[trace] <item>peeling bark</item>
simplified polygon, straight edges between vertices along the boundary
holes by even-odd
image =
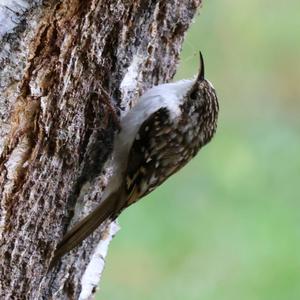
[[[64,257],[58,266],[47,273],[48,266],[56,246],[69,226],[75,223],[94,208],[101,200],[101,196],[110,176],[110,164],[109,157],[112,150],[113,136],[118,127],[118,118],[137,101],[142,92],[153,85],[168,81],[173,77],[184,35],[201,0],[137,1],[64,0],[60,1],[7,0],[0,4],[0,171],[0,271],[0,299],[89,299],[94,292],[102,270],[109,241],[117,229],[114,223],[104,224],[79,247]]]

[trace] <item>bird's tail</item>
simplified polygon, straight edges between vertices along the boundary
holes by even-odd
[[[78,245],[94,231],[98,227],[103,223],[106,219],[111,218],[113,219],[117,217],[122,207],[123,206],[119,204],[123,201],[121,200],[122,194],[119,189],[106,198],[96,209],[82,220],[75,225],[70,231],[66,233],[62,240],[58,245],[55,251],[54,256],[51,262],[48,270],[50,270],[63,255],[70,251]]]

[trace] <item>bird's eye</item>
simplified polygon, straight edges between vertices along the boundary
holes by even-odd
[[[197,91],[193,91],[190,95],[190,99],[195,100],[196,100],[198,95]]]

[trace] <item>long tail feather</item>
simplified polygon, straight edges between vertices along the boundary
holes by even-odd
[[[122,195],[118,190],[117,192],[113,193],[106,199],[91,213],[73,227],[70,231],[66,233],[62,240],[58,245],[55,251],[54,256],[50,264],[49,271],[63,255],[70,251],[82,242],[86,238],[107,219],[110,217],[116,217],[119,212],[117,211],[120,203]]]

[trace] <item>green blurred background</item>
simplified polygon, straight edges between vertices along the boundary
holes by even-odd
[[[177,79],[192,77],[198,70],[198,50],[202,51],[205,57],[207,78],[212,81],[218,93],[220,104],[219,128],[215,139],[185,168],[145,199],[124,212],[119,220],[122,228],[111,244],[98,299],[163,300],[210,300],[214,299],[227,300],[300,300],[300,141],[300,100],[300,0],[279,1],[267,0],[236,1],[228,0],[210,1],[206,0],[189,31],[184,44]]]

